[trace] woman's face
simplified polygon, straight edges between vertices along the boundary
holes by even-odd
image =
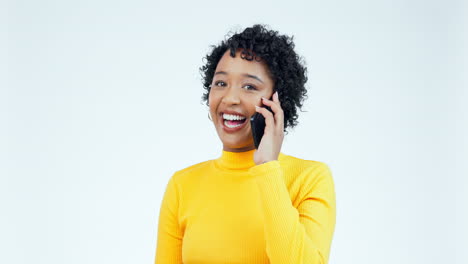
[[[241,58],[241,51],[239,48],[234,59],[229,54],[229,50],[225,52],[219,62],[215,71],[208,100],[211,117],[219,137],[223,143],[223,150],[233,152],[241,152],[251,150],[255,148],[251,132],[250,121],[250,117],[256,113],[255,106],[262,106],[261,97],[270,99],[273,93],[274,81],[269,77],[267,65],[263,61],[259,62],[255,60],[249,61]],[[239,119],[240,117],[244,120],[226,120],[229,119]]]

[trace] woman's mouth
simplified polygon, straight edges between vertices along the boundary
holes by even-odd
[[[246,122],[247,118],[245,116],[228,114],[222,114],[221,116],[221,120],[222,126],[224,131],[229,133],[238,131],[244,127],[248,123]]]

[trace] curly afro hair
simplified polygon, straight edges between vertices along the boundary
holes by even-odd
[[[202,97],[208,107],[208,99],[214,74],[218,63],[226,51],[230,49],[230,56],[235,57],[237,49],[242,49],[241,58],[251,61],[254,59],[258,61],[265,60],[274,83],[273,92],[277,91],[284,114],[284,131],[287,135],[287,127],[293,128],[298,124],[298,120],[297,108],[301,109],[303,102],[307,97],[307,91],[305,87],[307,80],[307,69],[303,60],[294,50],[293,37],[289,37],[285,35],[280,35],[277,31],[269,30],[266,25],[256,24],[251,27],[245,28],[243,32],[234,34],[219,44],[210,46],[213,49],[203,58],[207,62],[199,69],[202,76],[202,80],[205,91]]]

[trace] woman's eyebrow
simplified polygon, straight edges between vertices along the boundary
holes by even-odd
[[[242,75],[244,76],[255,79],[261,82],[262,83],[264,82],[258,77],[254,75],[251,75],[246,73]]]
[[[255,79],[261,82],[262,83],[264,82],[258,77],[257,76],[245,73],[243,74],[242,75],[246,77]],[[215,75],[219,74],[228,75],[228,73],[224,71],[219,71],[214,74]]]

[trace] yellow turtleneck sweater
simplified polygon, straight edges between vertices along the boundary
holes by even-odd
[[[238,153],[223,151],[221,157],[193,165],[174,173],[168,182],[160,210],[155,264],[183,263],[187,264],[234,263],[249,263],[296,264],[300,263],[327,264],[335,226],[336,210],[334,183],[330,169],[325,163],[301,159],[281,153],[276,160],[257,165],[253,161],[254,150]]]

